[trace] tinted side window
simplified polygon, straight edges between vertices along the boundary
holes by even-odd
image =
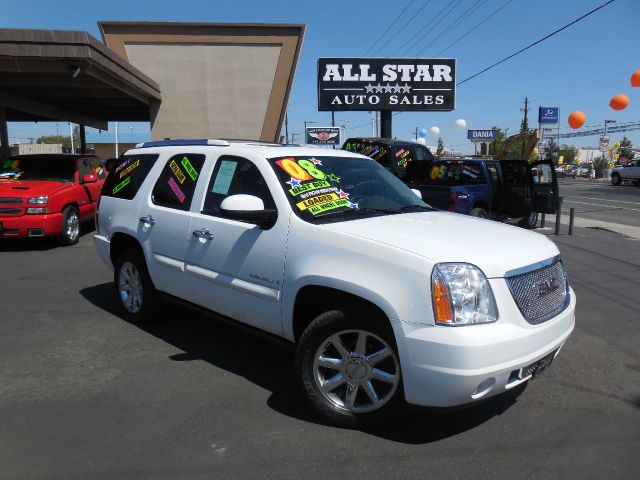
[[[246,194],[255,196],[263,200],[265,209],[275,209],[275,203],[264,179],[256,166],[251,162],[243,158],[226,156],[219,159],[214,169],[206,194],[203,213],[215,216],[220,216],[220,205],[226,197],[237,194]]]
[[[190,209],[191,204],[198,178],[205,160],[205,155],[201,154],[191,154],[183,153],[172,156],[166,163],[152,191],[152,202],[157,205],[186,211]]]
[[[79,177],[81,181],[83,177],[85,175],[95,174],[92,168],[89,163],[88,159],[80,159],[78,162],[78,167]]]
[[[122,157],[122,161],[113,168],[108,175],[102,190],[102,196],[112,197],[130,200],[134,198],[136,194],[146,177],[158,158],[158,154],[141,154],[139,155],[129,155]]]
[[[95,158],[88,158],[89,162],[93,170],[93,172],[97,175],[99,179],[104,179],[106,176],[106,171],[102,163],[99,159]]]
[[[433,184],[452,185],[458,185],[481,184],[486,183],[482,167],[479,163],[464,161],[444,161],[442,162],[433,162],[428,170],[427,177],[427,183]]]

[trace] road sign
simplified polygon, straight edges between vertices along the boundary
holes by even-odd
[[[606,153],[609,151],[610,137],[607,135],[601,135],[600,137],[599,150],[602,153]]]

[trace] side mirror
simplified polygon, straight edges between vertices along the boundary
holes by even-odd
[[[97,176],[94,174],[86,174],[82,176],[82,179],[81,183],[93,183],[97,182]]]
[[[421,190],[415,189],[411,189],[411,190],[418,198],[422,199],[422,195],[420,191]]]
[[[264,204],[262,200],[256,196],[243,194],[238,194],[227,197],[223,200],[220,206],[221,214],[226,218],[242,221],[254,224],[265,230],[271,228],[275,223],[277,219],[277,210],[264,209]]]

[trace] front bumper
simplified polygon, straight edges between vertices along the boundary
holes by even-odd
[[[94,237],[94,245],[97,253],[100,258],[109,268],[113,269],[114,267],[111,260],[110,253],[110,241],[105,237],[101,235],[97,234]]]
[[[47,236],[55,236],[61,233],[62,229],[62,212],[40,215],[4,216],[0,217],[0,238],[21,238]]]
[[[568,307],[557,316],[539,325],[531,325],[524,320],[517,310],[507,307],[501,309],[500,318],[496,323],[475,326],[451,327],[420,325],[399,321],[393,322],[404,380],[405,397],[408,403],[424,406],[441,407],[451,407],[471,403],[477,400],[502,393],[528,380],[514,375],[521,369],[560,349],[571,333],[575,324],[575,293],[570,289],[571,300]]]

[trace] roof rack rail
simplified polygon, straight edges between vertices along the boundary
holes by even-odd
[[[136,144],[136,148],[144,148],[166,146],[188,146],[203,145],[226,146],[230,146],[229,142],[225,140],[211,139],[169,139],[171,140],[153,141],[141,143]]]

